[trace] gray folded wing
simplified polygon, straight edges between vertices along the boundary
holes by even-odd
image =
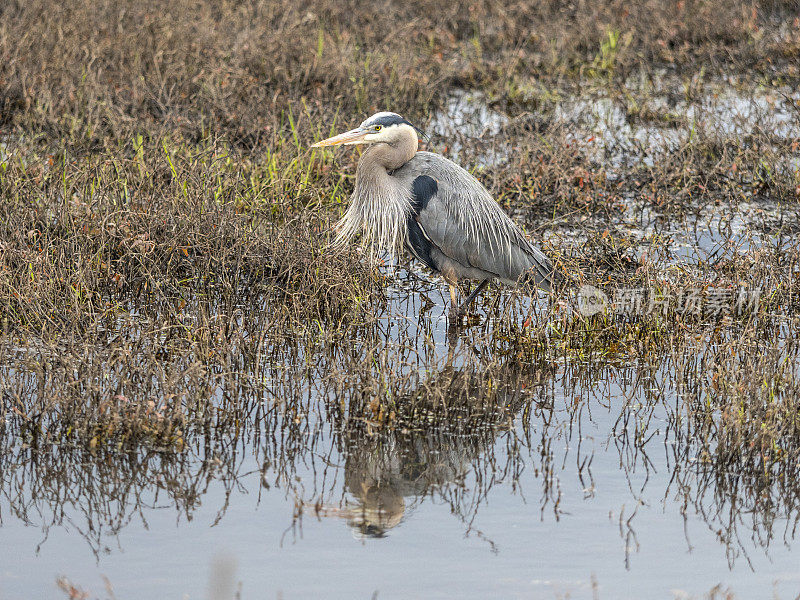
[[[546,256],[528,241],[519,227],[511,220],[483,186],[469,173],[451,161],[437,154],[420,152],[393,175],[406,181],[413,191],[414,218],[425,238],[444,255],[470,272],[480,271],[490,277],[512,285],[528,281],[548,291],[552,285],[555,275],[552,264]]]

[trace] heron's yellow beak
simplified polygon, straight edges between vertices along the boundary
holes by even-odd
[[[313,148],[340,145],[351,145],[365,143],[365,137],[370,131],[359,128],[356,128],[346,132],[326,139],[318,142],[310,146]]]

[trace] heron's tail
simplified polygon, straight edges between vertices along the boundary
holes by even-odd
[[[537,288],[547,292],[556,291],[562,289],[566,284],[568,280],[563,273],[556,268],[549,259],[545,258],[542,260],[536,260],[533,267],[523,274],[521,281],[522,287]]]

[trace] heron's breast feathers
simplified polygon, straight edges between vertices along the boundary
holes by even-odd
[[[395,183],[387,176],[387,180],[371,185],[364,181],[358,181],[346,213],[336,225],[337,233],[334,245],[343,245],[361,233],[363,244],[370,247],[372,256],[377,256],[381,251],[397,255],[407,243],[408,216],[415,214],[413,194]]]

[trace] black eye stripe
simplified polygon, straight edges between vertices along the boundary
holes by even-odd
[[[406,124],[414,127],[409,121],[397,114],[389,114],[379,117],[369,124],[369,120],[361,125],[363,126],[372,127],[379,125],[383,127],[388,127],[394,125]]]

